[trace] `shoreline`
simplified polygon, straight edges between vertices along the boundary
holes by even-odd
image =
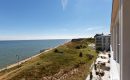
[[[20,61],[13,64],[11,64],[8,66],[0,69],[0,72],[4,71],[4,70],[12,68],[21,64],[29,60],[31,60],[31,59],[36,57],[42,54],[51,50],[55,48],[54,46],[54,48],[50,48],[44,51],[30,57]]]
[[[36,57],[44,53],[52,50],[56,48],[69,42],[71,41],[68,41],[63,44],[58,45],[52,48],[47,49],[44,51],[34,55],[25,59],[20,61],[13,64],[11,64],[8,66],[0,69],[0,73],[1,72],[7,69],[7,70],[14,67],[19,65],[23,63]]]

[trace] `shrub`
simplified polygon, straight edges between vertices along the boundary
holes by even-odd
[[[53,51],[57,53],[58,51],[58,49],[56,49]]]
[[[102,72],[100,74],[101,76],[105,76],[103,75],[106,73]]]
[[[96,49],[96,53],[99,53],[98,49],[97,51]]]
[[[80,65],[81,64],[76,64],[75,63],[74,68],[78,68]]]
[[[58,52],[62,54],[64,52]]]
[[[83,46],[83,48],[86,48],[86,46]]]
[[[105,62],[100,64],[103,66],[105,66]]]
[[[79,54],[79,57],[82,57],[83,55],[81,51]]]
[[[75,48],[78,49],[80,49],[80,46],[76,46]]]
[[[86,55],[90,61],[91,60],[92,60],[94,56],[91,54],[86,54]]]
[[[100,72],[96,71],[96,75],[99,75],[99,73]]]
[[[92,80],[93,76],[91,71],[90,74],[90,80]]]
[[[97,70],[97,67],[95,63],[94,65],[94,69]]]
[[[79,46],[82,48],[82,45]]]
[[[111,58],[111,56],[112,55],[108,54],[109,58]]]
[[[36,62],[36,65],[40,65],[39,61],[37,64]]]

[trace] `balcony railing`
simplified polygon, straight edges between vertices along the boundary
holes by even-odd
[[[113,80],[120,80],[120,74],[119,63],[115,62],[117,61],[115,60],[114,59],[113,53],[114,54],[112,50],[112,47],[110,45],[111,51],[110,52],[111,56],[110,63],[110,69],[111,67],[110,72],[110,79]]]

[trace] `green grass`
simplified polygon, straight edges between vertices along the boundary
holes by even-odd
[[[19,80],[25,78],[23,79],[32,80],[39,80],[44,77],[48,76],[52,76],[59,72],[60,70],[64,70],[64,72],[68,72],[76,68],[78,68],[79,72],[78,71],[75,75],[69,76],[71,77],[64,79],[67,80],[84,80],[87,75],[89,72],[89,68],[94,60],[95,60],[97,55],[95,51],[90,47],[88,47],[88,44],[92,43],[89,39],[89,41],[86,39],[81,40],[83,41],[71,42],[67,43],[56,48],[58,51],[59,52],[55,52],[55,49],[52,50],[48,52],[44,53],[37,57],[32,59],[25,63],[21,64],[21,67],[18,68],[16,67],[10,70],[4,72],[0,75],[3,75],[10,72],[9,76],[5,79],[8,80]],[[90,54],[94,55],[94,58],[91,60],[90,61],[86,55],[86,54]],[[79,57],[79,53],[82,52],[83,57]],[[76,46],[80,46],[80,49],[76,49]],[[83,47],[81,46],[85,46],[85,48]]]

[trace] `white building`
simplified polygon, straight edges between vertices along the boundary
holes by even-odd
[[[102,51],[106,50],[104,51],[109,51],[110,49],[110,35],[98,34],[97,34],[94,36],[95,40],[95,44],[96,50]]]

